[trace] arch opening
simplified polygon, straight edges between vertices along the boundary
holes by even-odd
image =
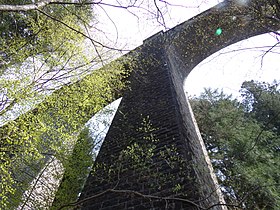
[[[122,98],[119,98],[106,106],[98,112],[87,122],[76,143],[73,148],[72,154],[67,164],[63,163],[55,157],[51,157],[47,159],[43,167],[38,172],[35,178],[29,185],[29,189],[23,192],[22,200],[21,204],[16,208],[21,209],[29,209],[40,208],[59,207],[68,202],[74,202],[73,197],[77,199],[90,172],[92,166],[98,154],[104,140],[115,115]],[[80,152],[81,157],[86,159],[77,158],[77,152]],[[69,181],[72,182],[72,186],[70,185]],[[61,193],[65,196],[60,197]],[[70,195],[68,199],[66,195]],[[74,173],[81,173],[75,175]]]
[[[223,89],[223,92],[227,94],[232,94],[234,98],[238,98],[240,93],[239,91],[243,82],[253,80],[258,81],[262,81],[271,83],[280,78],[280,72],[277,63],[279,59],[280,49],[278,38],[276,34],[271,33],[255,36],[231,45],[213,54],[205,59],[194,68],[184,82],[184,89],[188,94],[190,96],[198,96],[203,92],[204,88]]]

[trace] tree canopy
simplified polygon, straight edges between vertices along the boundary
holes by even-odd
[[[38,171],[42,170],[51,158],[56,158],[66,169],[70,164],[72,151],[77,152],[79,148],[72,148],[77,141],[88,140],[85,133],[78,134],[83,130],[83,126],[90,117],[103,107],[120,95],[120,91],[126,87],[125,79],[128,75],[133,62],[127,57],[105,66],[107,50],[117,50],[95,39],[99,36],[104,37],[105,35],[96,33],[92,39],[92,35],[99,30],[94,27],[97,20],[97,15],[93,9],[93,5],[106,3],[83,0],[67,0],[63,1],[43,0],[13,0],[0,0],[0,116],[0,164],[0,209],[13,209],[26,202],[30,197],[22,197],[23,193],[30,189],[30,183],[38,178]],[[263,125],[270,125],[270,130],[261,132],[262,127],[258,124],[250,125],[250,130],[259,129],[262,135],[273,136],[279,125],[272,125],[270,120],[261,122],[261,118],[255,114],[257,122]],[[164,19],[162,11],[157,2],[146,0],[154,5],[153,9],[144,11],[153,15],[156,20],[164,24]],[[127,0],[111,6],[126,9],[133,7],[140,8],[143,1],[133,1]],[[251,94],[247,94],[247,107],[250,112],[259,112],[257,107],[251,110]],[[96,66],[104,66],[100,71],[91,73]],[[24,116],[20,114],[31,108]],[[274,110],[270,113],[263,113],[273,116]],[[166,5],[170,4],[166,1],[160,1]],[[243,116],[240,112],[237,117]],[[81,166],[84,171],[86,166]]]
[[[1,143],[0,148],[1,169],[0,173],[1,179],[1,208],[11,209],[18,205],[21,200],[20,194],[27,189],[30,181],[35,178],[38,171],[45,163],[45,157],[54,157],[64,163],[70,154],[78,136],[86,122],[98,111],[110,102],[118,97],[120,92],[115,92],[125,87],[123,80],[127,75],[127,71],[123,66],[123,62],[118,61],[86,77],[82,81],[69,85],[65,86],[48,97],[34,109],[5,125],[1,127],[0,132]],[[29,178],[23,181],[19,176],[27,169],[34,172],[28,174]],[[31,166],[38,162],[39,166],[33,169]],[[11,202],[8,198],[17,198]]]
[[[196,118],[219,181],[222,190],[228,203],[234,203],[241,208],[250,209],[279,209],[280,205],[279,161],[280,161],[279,151],[280,139],[279,130],[280,96],[279,83],[275,83],[271,84],[253,81],[248,81],[243,83],[241,91],[243,100],[241,102],[217,90],[207,89],[198,97],[191,100]]]
[[[107,35],[96,28],[97,15],[93,9],[93,5],[104,5],[126,9],[133,7],[138,8],[144,2],[134,1],[118,2],[118,5],[112,5],[101,2],[93,2],[85,0],[70,1],[30,0],[16,0],[12,2],[8,0],[0,0],[0,15],[1,19],[0,30],[0,123],[0,164],[0,176],[1,180],[0,191],[0,209],[11,209],[28,206],[31,194],[23,196],[31,188],[30,184],[33,180],[38,181],[38,176],[50,159],[60,162],[66,169],[75,144],[84,125],[97,111],[119,96],[121,91],[126,85],[126,78],[133,63],[128,57],[109,64],[102,69],[92,73],[94,68],[104,66],[110,50],[120,50],[110,47],[99,40]],[[155,10],[159,12],[157,5]]]
[[[0,89],[1,95],[0,108],[0,112],[2,124],[12,117],[11,110],[15,110],[19,104],[23,107],[27,103],[35,100],[39,100],[51,91],[56,89],[78,77],[89,70],[89,64],[98,60],[95,52],[93,56],[86,56],[85,51],[85,37],[81,34],[86,33],[86,31],[93,22],[93,13],[90,6],[79,7],[74,5],[47,5],[39,10],[21,11],[12,12],[10,11],[0,11],[1,20],[0,31]],[[35,2],[30,0],[15,0],[12,4],[29,4]],[[0,4],[8,4],[11,2],[6,0],[1,0]]]
[[[100,109],[114,97],[113,89],[118,86],[119,82],[113,82],[116,78],[120,79],[125,74],[122,67],[118,64],[112,65],[99,73],[86,78],[81,82],[69,85],[79,78],[88,74],[91,70],[90,66],[100,62],[96,52],[89,56],[85,53],[85,35],[88,29],[94,22],[94,14],[90,5],[79,6],[69,4],[53,5],[49,4],[35,10],[19,11],[0,11],[1,22],[0,27],[0,107],[1,125],[8,123],[0,128],[0,136],[0,176],[1,180],[0,191],[0,209],[14,209],[22,202],[24,192],[30,188],[30,183],[35,180],[39,172],[50,158],[55,158],[64,164],[81,128],[79,121],[87,119]],[[27,5],[40,3],[40,1],[24,0],[14,0],[13,5]],[[59,93],[53,93],[51,97],[47,95],[59,88],[66,85]],[[12,3],[7,0],[0,0],[0,6]],[[35,109],[22,116],[18,116],[30,108]],[[36,104],[45,99],[44,104],[40,103],[40,108],[35,108]],[[15,121],[7,122],[17,117]],[[89,49],[87,53],[93,53]],[[73,109],[74,104],[78,106]],[[73,101],[71,105],[69,99]],[[116,87],[111,86],[115,83]]]

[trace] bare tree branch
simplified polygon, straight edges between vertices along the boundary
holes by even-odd
[[[36,10],[43,14],[55,21],[60,23],[68,28],[81,35],[98,45],[100,45],[102,47],[112,50],[121,51],[119,52],[126,51],[130,51],[128,50],[119,49],[111,47],[105,45],[100,42],[93,39],[91,37],[80,31],[79,30],[72,27],[60,20],[43,11],[39,9]]]
[[[39,182],[41,182],[40,180],[47,168],[51,163],[51,161],[48,163],[47,163],[43,169],[36,178],[34,177],[36,180],[34,184],[30,190],[20,209],[23,210],[26,206],[26,205],[31,197],[33,193],[34,192],[36,187]],[[42,184],[44,184],[43,182]]]
[[[205,208],[194,202],[190,200],[181,198],[171,197],[164,197],[151,195],[143,194],[139,192],[132,190],[117,190],[113,188],[104,191],[98,194],[92,196],[80,201],[73,203],[67,204],[62,206],[57,210],[61,210],[67,207],[72,206],[80,206],[81,204],[96,198],[101,196],[107,193],[111,193],[110,192],[114,193],[129,194],[145,198],[150,199],[158,200],[173,201],[178,201],[187,203],[192,205],[196,207],[201,210],[209,210],[217,206],[226,206],[238,208],[242,209],[241,208],[239,205],[231,204],[217,203]]]
[[[25,11],[34,10],[44,7],[52,2],[54,2],[54,0],[42,0],[38,2],[33,4],[17,5],[0,5],[0,11]]]
[[[261,69],[263,66],[264,58],[266,54],[272,51],[276,46],[280,44],[280,42],[277,42],[267,50],[266,51],[261,57]]]
[[[48,5],[55,5],[53,4],[60,5],[78,5],[76,6],[92,5],[97,4],[107,6],[118,8],[122,8],[127,9],[135,6],[136,1],[132,4],[130,4],[126,6],[103,3],[101,0],[96,2],[86,2],[82,3],[76,2],[66,2],[55,0],[42,0],[36,3],[20,5],[0,5],[0,11],[15,11],[13,12],[24,11],[37,10],[42,8]]]
[[[166,24],[164,18],[164,16],[161,10],[158,6],[156,0],[154,0],[154,4],[156,8],[157,12],[156,18],[158,22],[159,23],[166,29],[167,29]],[[160,22],[160,20],[161,18],[163,23]]]
[[[113,188],[104,191],[100,193],[89,197],[77,202],[68,204],[62,206],[57,210],[60,210],[70,206],[77,206],[88,201],[101,196],[107,193],[111,193],[109,192],[115,193],[128,194],[132,194],[141,197],[149,199],[164,200],[170,200],[177,201],[186,202],[203,210],[209,208],[204,208],[197,204],[189,200],[180,198],[168,197],[164,197],[149,195],[143,194],[139,192],[131,190],[117,190]]]

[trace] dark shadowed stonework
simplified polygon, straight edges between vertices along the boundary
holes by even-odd
[[[146,40],[144,44],[129,54],[135,61],[135,66],[130,76],[130,88],[125,94],[96,161],[93,171],[89,177],[80,198],[80,208],[91,210],[100,209],[104,210],[131,209],[209,209],[227,209],[222,205],[214,205],[224,202],[220,192],[217,188],[216,179],[213,173],[211,165],[183,89],[184,80],[192,69],[200,62],[213,53],[231,44],[244,39],[273,30],[279,29],[279,22],[263,17],[257,7],[261,1],[251,1],[250,5],[241,7],[232,3],[223,3],[166,32],[161,32]],[[220,36],[216,36],[215,31],[219,27],[224,30]]]
[[[147,39],[147,43],[137,50],[138,68],[132,72],[130,90],[126,92],[107,136],[104,142],[100,153],[96,161],[99,164],[105,164],[105,167],[96,170],[95,176],[91,176],[88,180],[81,199],[103,192],[108,189],[125,190],[131,190],[142,193],[146,195],[167,196],[175,196],[179,198],[185,198],[195,202],[200,199],[200,191],[196,173],[199,167],[193,160],[193,147],[189,140],[192,131],[185,124],[182,118],[180,111],[177,95],[174,89],[174,85],[171,77],[170,66],[165,52],[163,35],[160,33],[151,42]],[[130,192],[121,192],[109,193],[109,192],[84,204],[82,209],[162,209],[166,207],[168,209],[184,209],[194,207],[187,202],[177,202],[170,200],[162,200],[145,198]],[[134,156],[134,154],[122,154],[124,150],[129,152],[130,148],[134,148],[133,152],[140,158],[140,162]],[[215,195],[212,199],[216,199],[214,203],[218,202]],[[208,169],[204,175],[209,175]],[[110,170],[115,171],[108,175]],[[200,151],[202,148],[195,148]],[[207,179],[211,180],[211,176]]]

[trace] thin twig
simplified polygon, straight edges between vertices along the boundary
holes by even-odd
[[[102,47],[112,50],[118,51],[121,52],[125,51],[129,51],[130,50],[119,49],[111,47],[105,45],[100,42],[93,39],[89,36],[82,32],[77,29],[76,29],[71,26],[70,26],[64,22],[58,19],[43,11],[39,9],[36,10],[41,13],[55,21],[60,23],[71,30],[72,30],[77,33],[83,36],[96,44],[101,46]]]
[[[198,208],[203,210],[210,209],[208,208],[204,208],[197,204],[192,201],[186,199],[170,197],[162,197],[158,196],[150,195],[143,194],[139,192],[131,190],[117,190],[113,188],[114,189],[108,189],[100,193],[89,197],[77,202],[61,206],[58,210],[60,210],[66,207],[71,206],[76,206],[103,195],[110,192],[115,193],[128,194],[132,194],[141,197],[149,199],[162,200],[168,201],[168,200],[185,202],[197,207]],[[215,206],[218,205],[220,205],[218,204],[215,204]],[[224,204],[220,204],[221,205],[226,205]]]

